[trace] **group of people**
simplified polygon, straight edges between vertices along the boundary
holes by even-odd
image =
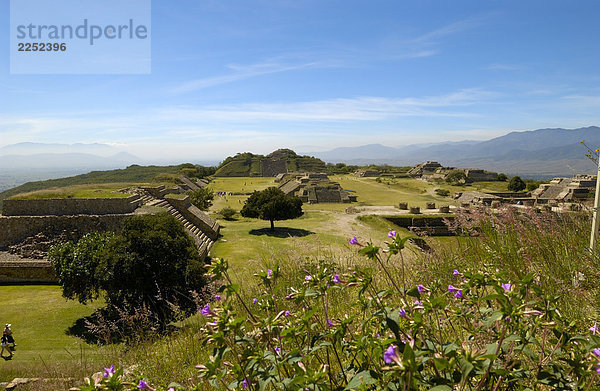
[[[6,324],[1,337],[0,344],[1,346],[0,357],[10,359],[13,355],[13,351],[16,345],[11,328],[11,324]],[[10,356],[5,357],[4,354],[5,350],[7,350]]]

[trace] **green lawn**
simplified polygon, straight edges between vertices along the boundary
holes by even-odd
[[[102,362],[101,349],[85,343],[80,339],[66,334],[67,329],[78,319],[91,314],[97,306],[93,305],[82,305],[75,301],[67,300],[61,296],[61,288],[57,286],[42,286],[38,285],[26,286],[0,286],[0,321],[2,326],[6,323],[11,323],[14,336],[17,343],[17,347],[12,360],[0,360],[0,381],[8,381],[17,376],[50,376],[62,366],[86,365]]]

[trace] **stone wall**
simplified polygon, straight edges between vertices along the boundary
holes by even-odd
[[[34,283],[38,283],[55,284],[57,281],[54,270],[50,263],[46,261],[33,262],[29,261],[24,261],[20,262],[0,262],[0,283],[10,284],[19,283],[25,283],[29,284]]]
[[[65,216],[0,216],[0,250],[5,250],[11,245],[19,243],[27,238],[35,235],[41,233],[49,237],[54,237],[60,235],[63,231],[72,232],[76,232],[78,236],[82,236],[88,233],[103,231],[119,231],[124,218],[132,215],[130,214],[115,214],[113,215],[87,215]]]
[[[262,177],[274,177],[282,173],[287,173],[287,166],[286,159],[264,159],[260,161],[261,173]]]
[[[92,198],[88,199],[84,198],[50,199],[8,199],[3,201],[2,216],[44,216],[95,215],[122,214],[132,213],[139,205],[139,197],[135,195],[125,198]]]

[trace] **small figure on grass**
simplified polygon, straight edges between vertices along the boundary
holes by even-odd
[[[8,323],[5,325],[5,329],[3,331],[3,336],[6,335],[8,343],[11,344],[12,344],[11,349],[14,349],[16,345],[11,328],[12,324]]]
[[[3,333],[3,334],[0,341],[1,350],[0,351],[0,357],[5,358],[3,359],[8,360],[12,358],[13,354],[11,349],[9,346],[8,338],[6,334]],[[9,354],[9,356],[4,357],[4,353],[6,349],[7,350]]]

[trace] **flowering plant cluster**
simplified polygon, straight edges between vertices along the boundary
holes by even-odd
[[[126,381],[123,375],[123,368],[115,369],[114,364],[109,367],[104,369],[103,372],[99,372],[84,380],[85,385],[79,388],[82,391],[93,391],[97,390],[108,391],[139,391],[143,390],[152,391],[156,391],[146,380],[139,378],[134,381]],[[184,389],[182,386],[176,383],[171,383],[168,387],[167,391],[179,391]]]
[[[221,283],[218,300],[200,308],[207,321],[202,330],[204,343],[213,350],[208,362],[197,365],[201,377],[217,389],[278,390],[342,390],[346,389],[437,390],[486,390],[543,389],[578,390],[597,389],[600,366],[600,339],[592,329],[590,334],[578,335],[578,325],[567,321],[555,306],[559,298],[544,291],[531,273],[516,281],[511,281],[502,273],[487,267],[480,271],[453,270],[451,284],[443,284],[439,281],[408,286],[404,278],[402,251],[408,238],[402,238],[392,231],[385,249],[352,238],[348,243],[360,247],[359,252],[370,261],[370,267],[357,267],[341,272],[332,264],[324,262],[307,267],[305,276],[294,286],[282,288],[282,271],[277,267],[256,274],[262,293],[248,302],[242,298],[239,286],[231,283],[226,260],[215,259],[210,266],[210,278]]]

